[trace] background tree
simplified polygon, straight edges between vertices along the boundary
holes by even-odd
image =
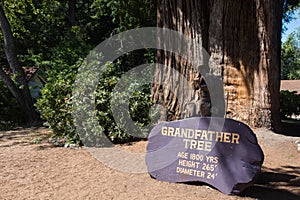
[[[210,55],[210,59],[209,63],[212,68],[212,73],[222,79],[224,83],[226,106],[226,117],[238,119],[248,124],[253,127],[265,127],[279,129],[280,122],[279,111],[280,59],[280,47],[284,1],[282,0],[275,1],[267,0],[250,0],[242,1],[238,0],[230,1],[222,0],[218,1],[200,0],[202,1],[190,0],[182,1],[160,0],[158,6],[158,26],[172,29],[183,33],[188,37],[193,38],[200,42]],[[196,95],[199,83],[195,84],[200,76],[199,71],[195,70],[195,65],[193,68],[174,55],[163,51],[159,53],[157,58],[160,63],[167,65],[171,63],[172,67],[179,71],[191,81],[191,85],[194,85],[194,93],[186,96],[192,97],[183,103],[174,98],[171,92],[164,87],[163,91],[158,85],[153,88],[153,94],[155,102],[163,102],[167,107],[169,120],[188,117],[186,113],[180,112],[187,109],[188,104],[193,103],[197,104],[192,109],[198,109],[197,102],[201,102],[201,99],[197,99]],[[174,77],[170,77],[165,70],[161,75],[156,74],[155,78],[163,83],[176,84]],[[194,117],[202,114],[198,110],[188,113],[194,113]]]
[[[156,20],[156,5],[155,1],[149,0],[122,0],[118,1],[112,0],[98,0],[84,1],[76,0],[76,16],[77,26],[67,27],[73,29],[76,37],[67,37],[62,41],[58,40],[62,46],[58,45],[54,48],[51,46],[48,50],[42,51],[41,57],[45,58],[44,53],[52,49],[56,49],[59,54],[51,54],[53,59],[46,62],[42,60],[42,66],[50,65],[52,68],[47,68],[48,76],[48,82],[42,91],[42,97],[38,100],[37,107],[41,111],[42,117],[48,122],[52,129],[55,137],[62,138],[66,141],[73,143],[80,143],[72,118],[72,91],[76,73],[81,61],[87,54],[86,50],[90,50],[105,39],[116,33],[137,27],[151,26],[155,26]],[[136,66],[151,61],[153,57],[153,52],[145,50],[139,50],[126,54],[108,66],[109,70],[102,74],[96,92],[96,112],[99,124],[103,127],[103,132],[114,142],[123,142],[133,138],[127,133],[121,130],[119,126],[115,123],[110,106],[111,94],[114,88],[122,74]],[[132,96],[130,104],[130,114],[140,127],[149,121],[149,117],[148,112],[151,105],[150,98],[150,87],[144,87],[139,91],[132,91]],[[70,62],[70,58],[77,57],[77,62]],[[118,95],[122,101],[122,96],[126,95],[125,92]],[[47,37],[47,41],[51,41],[51,37]],[[60,38],[65,36],[60,33]],[[73,44],[75,44],[72,48],[69,43]],[[85,51],[76,51],[81,49]],[[46,23],[51,24],[51,21]],[[91,77],[86,77],[87,80]],[[55,45],[54,43],[49,45]]]
[[[34,108],[32,98],[30,94],[29,89],[24,72],[18,60],[12,31],[1,4],[0,5],[0,24],[4,39],[4,47],[7,60],[12,73],[14,77],[14,81],[1,67],[0,70],[0,76],[3,81],[9,89],[20,105],[26,116],[28,125],[33,125],[37,123],[39,118],[37,113]]]
[[[103,29],[103,26],[111,27],[109,24],[110,20],[105,16],[105,25],[101,25],[101,18],[98,20],[93,18],[97,10],[89,8],[94,1],[79,1],[74,2],[68,1],[57,1],[47,0],[43,1],[19,0],[8,0],[3,2],[3,9],[10,23],[12,32],[14,37],[15,48],[18,61],[20,66],[32,66],[37,67],[46,72],[48,79],[54,81],[57,74],[78,62],[81,58],[85,57],[90,49],[107,36],[112,29],[109,28]],[[8,107],[16,112],[12,113],[16,116],[20,116],[24,113],[19,109],[10,107],[13,104],[2,104],[1,109],[1,115],[5,116],[12,115],[11,111],[5,114],[4,110],[8,110]],[[0,46],[0,61],[1,66],[9,69],[9,64],[6,59],[4,46]],[[76,15],[77,24],[73,26],[71,22],[70,13],[72,13],[72,19]],[[8,91],[8,84],[0,84],[2,91]],[[4,41],[4,34],[0,33],[0,38]],[[2,95],[8,95],[8,92],[3,92]],[[9,95],[3,99],[11,98]],[[75,6],[77,10],[71,7]],[[27,120],[28,116],[23,118]],[[19,124],[23,122],[18,120]],[[10,116],[7,120],[11,120]]]
[[[281,79],[285,80],[287,79],[291,80],[293,79],[295,80],[300,79],[300,26],[297,31],[290,34],[288,36],[286,40],[282,45],[281,56],[281,66],[282,64],[281,73]]]
[[[293,15],[297,9],[298,9],[300,5],[300,1],[298,0],[284,0],[283,5],[284,3],[283,8],[283,14],[282,18],[283,24],[283,28],[282,32],[286,31],[287,27],[286,29],[286,24],[290,22],[294,19],[293,16]]]

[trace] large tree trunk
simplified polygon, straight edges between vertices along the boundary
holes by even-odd
[[[30,94],[28,85],[25,76],[24,72],[18,61],[15,47],[14,40],[10,25],[7,19],[3,10],[2,6],[0,4],[0,24],[1,28],[4,38],[4,46],[6,55],[10,68],[16,79],[14,81],[0,68],[0,77],[21,106],[26,115],[28,125],[33,125],[37,123],[39,118],[37,113],[34,108],[32,98]]]
[[[221,0],[217,1],[205,0],[160,0],[158,7],[158,26],[178,31],[198,41],[207,51],[211,56],[209,60],[210,72],[217,77],[221,77],[223,82],[226,106],[226,117],[233,118],[244,122],[253,127],[280,128],[279,108],[280,58],[280,41],[283,0]],[[185,94],[184,99],[179,99],[174,96],[174,91],[169,91],[163,83],[176,84],[179,80],[173,77],[166,71],[157,70],[155,76],[155,82],[160,82],[161,86],[157,84],[153,86],[152,91],[153,100],[164,105],[168,111],[167,119],[171,120],[195,116],[209,115],[209,112],[202,112],[203,105],[209,103],[205,95],[201,95],[206,87],[198,87],[203,83],[199,72],[175,55],[165,51],[158,51],[157,62],[175,68],[188,79],[194,90],[191,94]]]
[[[152,96],[155,103],[162,104],[168,111],[162,115],[168,120],[174,120],[196,116],[207,116],[211,115],[210,110],[210,95],[207,89],[206,84],[200,73],[197,66],[193,66],[191,63],[191,59],[184,59],[179,55],[162,50],[158,50],[157,55],[156,62],[171,67],[179,72],[179,73],[173,73],[170,69],[160,70],[156,70],[153,82],[161,84],[155,84],[152,89]],[[163,0],[159,2],[158,11],[158,26],[161,27],[176,30],[197,41],[205,46],[207,46],[208,29],[204,27],[208,27],[207,8],[208,6],[202,1],[165,1]],[[189,83],[188,85],[193,89],[188,89],[185,84],[177,84],[186,81],[182,79],[187,79]],[[163,43],[163,42],[160,37],[158,42]],[[184,76],[178,76],[180,72]]]

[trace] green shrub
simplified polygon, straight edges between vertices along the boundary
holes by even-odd
[[[129,106],[129,114],[138,126],[142,127],[150,123],[150,118],[148,113],[152,104],[150,100],[150,85],[142,85],[133,90],[129,90],[129,94],[125,91],[117,95],[117,98],[112,98],[112,92],[124,72],[122,62],[107,65],[107,70],[102,74],[97,87],[95,100],[96,104],[96,114],[99,125],[104,129],[100,130],[96,130],[95,132],[103,132],[113,143],[121,143],[130,141],[136,139],[130,134],[123,130],[118,126],[113,117],[111,105],[115,102],[120,104],[125,95],[131,95]],[[46,120],[53,131],[55,137],[62,138],[66,141],[73,143],[80,144],[80,138],[76,132],[72,116],[72,91],[78,66],[74,66],[55,73],[49,74],[48,82],[42,90],[42,96],[38,101],[37,106],[41,113],[42,118]],[[92,135],[88,135],[85,141],[81,141],[85,144],[96,141],[86,141],[89,140],[95,140]],[[91,113],[80,113],[82,119],[90,117]],[[86,108],[79,108],[82,110],[89,110]],[[86,121],[82,123],[91,123],[93,122]],[[87,104],[82,106],[89,106]]]
[[[77,71],[77,66],[73,66],[63,70],[59,72],[53,71],[48,75],[48,81],[44,88],[41,90],[42,96],[38,100],[36,105],[41,114],[42,118],[47,121],[54,134],[54,137],[61,138],[74,143],[79,143],[79,138],[75,130],[72,117],[72,104],[71,99],[73,83],[74,83],[75,74]]]
[[[280,92],[280,114],[282,119],[290,118],[293,115],[300,115],[300,95],[298,95],[295,91],[291,92],[286,90]]]
[[[140,127],[142,127],[146,125],[150,122],[150,118],[148,112],[151,106],[150,95],[150,86],[142,85],[137,88],[127,88],[116,93],[115,90],[113,95],[112,92],[119,80],[122,74],[119,70],[117,64],[113,65],[109,65],[106,72],[102,73],[103,78],[101,78],[97,89],[96,98],[97,118],[98,116],[99,124],[104,128],[104,132],[112,141],[117,142],[126,142],[135,138],[131,136],[132,132],[129,133],[125,131],[122,125],[126,123],[126,117],[122,117],[122,119],[117,119],[123,123],[118,126],[113,117],[112,109],[112,105],[118,105],[118,113],[127,114],[131,117],[134,122]],[[127,96],[131,96],[129,103],[129,109],[127,109],[124,100]],[[132,81],[130,85],[135,85]]]
[[[4,83],[0,80],[0,130],[8,130],[14,127],[23,125],[24,123],[24,117],[25,117],[20,107],[20,106],[16,100],[10,92]]]

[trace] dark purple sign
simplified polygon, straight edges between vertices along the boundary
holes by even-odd
[[[259,175],[264,158],[263,152],[257,142],[257,138],[251,129],[246,125],[240,122],[230,119],[207,117],[201,118],[191,118],[183,120],[168,122],[163,122],[157,125],[150,133],[147,149],[146,162],[149,174],[154,178],[158,180],[172,182],[204,182],[216,188],[226,194],[236,194],[241,192],[246,188],[254,183],[256,177]]]

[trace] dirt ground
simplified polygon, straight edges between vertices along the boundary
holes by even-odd
[[[300,154],[295,143],[300,137],[291,137],[275,134],[270,131],[261,129],[254,130],[265,155],[265,159],[262,172],[256,184],[238,196],[231,196],[225,195],[220,192],[205,185],[179,184],[156,181],[150,177],[147,173],[136,174],[123,172],[107,167],[95,158],[84,148],[75,149],[59,147],[55,147],[48,139],[50,131],[44,128],[37,129],[24,129],[4,132],[0,132],[0,199],[99,199],[103,200],[110,199],[157,199],[161,200],[170,199],[206,199],[210,200],[221,199],[281,199],[285,200],[290,199],[300,199]],[[144,151],[148,142],[142,141],[129,146],[123,146],[122,148],[132,151]]]

